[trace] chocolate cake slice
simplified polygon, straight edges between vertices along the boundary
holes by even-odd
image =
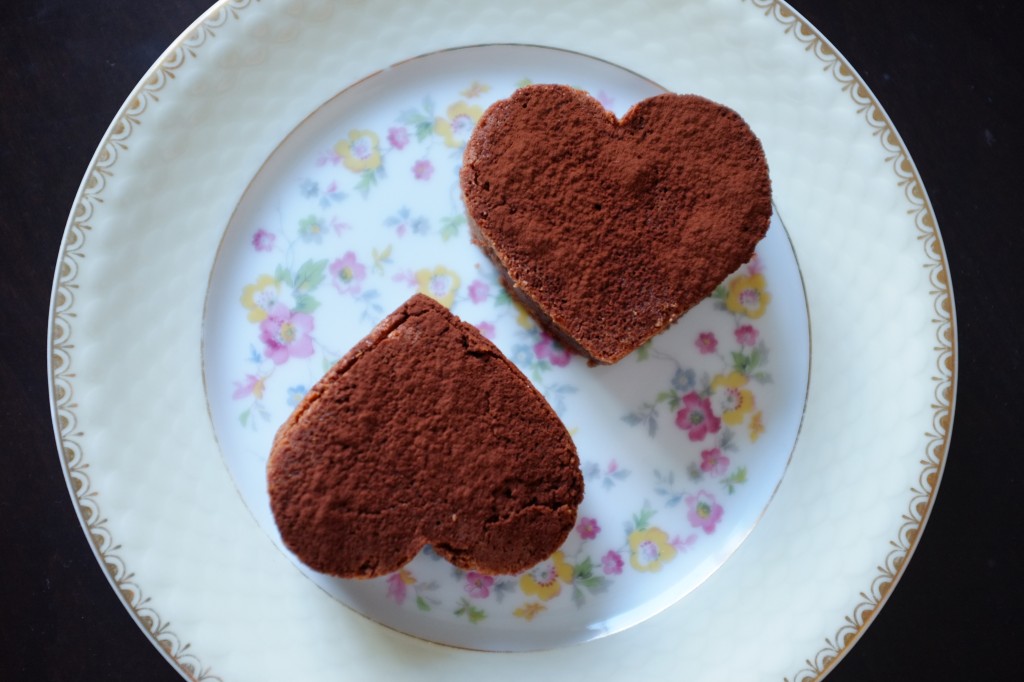
[[[572,530],[583,493],[583,481],[574,444],[557,415],[521,372],[487,339],[428,297],[416,294],[383,321],[312,388],[277,433],[267,467],[271,507],[285,545],[314,570],[346,578],[371,578],[399,570],[427,543],[457,567],[492,574],[520,572],[549,557]]]
[[[500,270],[507,288],[558,340],[595,363],[614,363],[663,330],[713,291],[727,276],[752,257],[756,243],[766,234],[772,210],[769,172],[760,141],[736,112],[696,95],[663,94],[638,103],[620,121],[586,93],[561,85],[537,85],[524,88],[491,106],[480,119],[465,149],[461,183],[473,238]]]

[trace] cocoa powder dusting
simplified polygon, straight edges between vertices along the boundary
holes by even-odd
[[[552,555],[573,528],[584,485],[574,444],[556,414],[526,378],[484,336],[433,301],[418,293],[382,322],[315,385],[277,433],[268,464],[268,488],[273,515],[286,545],[306,564],[319,571],[347,578],[371,578],[398,570],[427,544],[460,568],[488,573],[516,573]]]
[[[461,181],[474,239],[505,274],[512,293],[531,309],[551,332],[595,362],[616,362],[705,298],[721,281],[752,256],[755,245],[766,233],[771,212],[771,191],[767,165],[760,143],[740,116],[723,106],[694,95],[661,95],[638,103],[620,122],[589,95],[564,86],[528,86],[489,108],[481,119],[466,149]]]

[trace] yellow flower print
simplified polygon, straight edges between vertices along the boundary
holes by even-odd
[[[266,378],[264,377],[258,379],[252,386],[252,394],[257,400],[261,400],[265,392],[265,382]]]
[[[424,268],[415,273],[419,292],[432,298],[446,307],[450,308],[454,300],[455,295],[460,285],[460,279],[457,273],[442,266],[438,266],[432,270]]]
[[[413,585],[417,582],[416,579],[411,572],[402,568],[399,572],[391,574],[386,580],[387,586],[387,596],[400,605],[404,602],[408,593],[408,586]]]
[[[249,312],[247,318],[249,322],[258,323],[267,318],[268,312],[277,302],[280,290],[280,283],[272,276],[264,274],[259,276],[254,284],[244,286],[240,302]]]
[[[528,596],[534,596],[543,601],[547,601],[557,596],[561,591],[560,581],[567,584],[571,582],[573,575],[573,567],[564,560],[564,555],[562,551],[557,551],[550,559],[542,563],[531,571],[521,576],[520,581],[520,589]]]
[[[367,130],[350,130],[348,139],[337,142],[334,147],[334,151],[342,158],[345,167],[354,172],[360,172],[377,169],[381,163],[381,157],[379,149],[379,138],[374,132]]]
[[[721,402],[723,411],[722,419],[728,426],[736,426],[742,423],[746,415],[754,410],[755,405],[753,392],[743,388],[748,383],[748,378],[742,373],[734,371],[725,376],[721,375],[715,376],[711,383],[712,392],[717,392],[723,388],[725,392]]]
[[[663,565],[676,557],[677,550],[669,541],[667,534],[662,530],[656,527],[651,527],[643,530],[637,530],[630,534],[628,540],[630,548],[630,564],[636,570],[642,572],[659,572]]]
[[[474,80],[470,86],[460,92],[465,98],[475,98],[491,90],[490,86]]]
[[[513,299],[514,306],[517,311],[516,322],[519,326],[526,330],[531,331],[536,327],[536,324],[526,309],[517,301]]]
[[[525,619],[527,621],[532,621],[535,616],[548,608],[539,602],[528,602],[513,611],[513,615],[516,617]]]
[[[447,147],[458,148],[464,145],[473,127],[483,113],[482,107],[475,105],[471,105],[461,100],[448,107],[446,118],[436,117],[434,131],[443,138]]]
[[[766,282],[762,273],[749,276],[738,275],[728,282],[728,292],[726,300],[726,308],[731,312],[743,315],[753,319],[761,318],[772,297],[765,290]]]
[[[761,411],[757,411],[752,417],[749,426],[749,435],[751,442],[756,442],[760,436],[765,430],[763,423],[763,416]]]

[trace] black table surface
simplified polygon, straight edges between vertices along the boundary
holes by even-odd
[[[1024,606],[1020,550],[1022,446],[1021,416],[1012,383],[1021,379],[1022,286],[1017,272],[1024,254],[1021,190],[1022,117],[1023,59],[1015,56],[1024,12],[1015,0],[965,2],[793,0],[795,6],[828,37],[858,70],[900,130],[930,194],[948,254],[956,300],[959,338],[959,385],[952,443],[936,505],[909,568],[875,622],[829,676],[830,680],[959,680],[1014,678]],[[73,510],[53,440],[46,381],[46,325],[52,276],[62,233],[81,178],[105,130],[131,89],[167,46],[205,10],[209,0],[13,0],[0,15],[0,160],[3,172],[0,188],[0,388],[0,432],[6,445],[0,491],[0,678],[8,680],[180,680],[135,624],[112,591],[92,553]]]

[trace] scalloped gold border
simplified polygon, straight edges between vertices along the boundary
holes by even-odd
[[[753,4],[784,27],[784,32],[792,35],[820,60],[851,98],[887,153],[886,162],[890,163],[909,204],[908,213],[913,215],[916,229],[925,252],[935,316],[937,357],[931,431],[926,432],[927,443],[917,486],[910,487],[911,500],[896,538],[889,543],[891,547],[870,586],[836,632],[814,656],[805,660],[804,667],[791,677],[785,677],[783,682],[809,682],[822,679],[853,646],[877,614],[902,574],[933,506],[949,446],[954,406],[956,371],[956,333],[953,297],[946,258],[933,210],[915,166],[889,118],[863,81],[850,65],[812,25],[781,0],[750,0]]]
[[[67,226],[54,283],[50,329],[51,349],[49,364],[51,400],[57,441],[66,477],[79,516],[92,547],[126,606],[154,643],[187,678],[199,682],[222,682],[221,678],[202,665],[187,642],[183,642],[158,615],[121,560],[101,514],[82,453],[75,409],[70,351],[74,348],[71,330],[76,279],[91,218],[120,153],[151,102],[189,59],[195,59],[199,51],[227,21],[239,18],[239,12],[260,0],[221,0],[171,45],[150,71],[113,124],[88,171]],[[881,143],[904,192],[927,258],[935,314],[937,358],[932,430],[925,434],[928,439],[917,486],[911,488],[912,498],[903,523],[876,577],[833,637],[791,677],[784,677],[785,682],[808,682],[823,678],[862,635],[902,574],[932,508],[949,446],[954,405],[956,370],[956,335],[953,297],[945,255],[932,208],[916,170],[898,134],[874,96],[845,59],[805,20],[781,0],[751,0],[752,4],[781,25],[819,59],[849,95]]]
[[[106,135],[87,172],[66,229],[54,282],[50,326],[51,345],[49,363],[51,402],[58,448],[61,454],[65,476],[80,520],[93,550],[123,602],[156,646],[187,678],[196,682],[223,682],[191,650],[191,646],[172,631],[169,623],[159,616],[116,552],[121,547],[115,544],[107,528],[107,519],[101,514],[97,499],[98,494],[92,487],[80,443],[83,433],[78,429],[73,384],[76,374],[72,371],[71,352],[75,347],[71,328],[77,275],[95,206],[103,201],[101,197],[121,152],[127,149],[126,141],[141,123],[141,118],[151,103],[159,100],[158,94],[175,76],[175,72],[197,56],[198,52],[228,21],[239,18],[239,12],[258,0],[221,0],[203,15],[172,44],[135,89],[132,99],[125,104]]]

